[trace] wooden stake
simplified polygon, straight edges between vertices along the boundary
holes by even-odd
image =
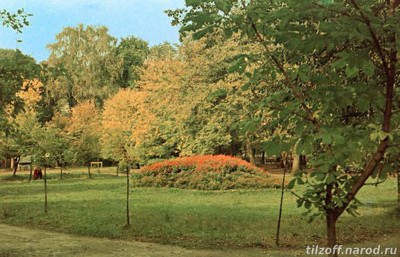
[[[47,176],[46,167],[44,167],[44,178],[45,194],[45,213],[49,212],[48,211],[48,207],[47,192]]]
[[[275,242],[278,247],[279,245],[279,240],[280,230],[281,220],[283,205],[284,193],[285,187],[285,183],[286,169],[284,169],[283,177],[282,182],[281,196],[280,205],[278,220],[277,229],[276,237],[276,241]]]

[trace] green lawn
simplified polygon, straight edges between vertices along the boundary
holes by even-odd
[[[37,228],[75,234],[132,240],[131,239],[164,243],[196,248],[273,247],[276,230],[280,191],[275,189],[260,190],[212,191],[198,191],[160,188],[132,188],[131,193],[131,215],[132,227],[124,228],[126,216],[125,210],[126,180],[124,176],[115,176],[114,169],[98,173],[94,171],[94,178],[89,181],[84,169],[79,170],[67,170],[63,180],[59,180],[58,174],[54,172],[49,174],[48,186],[49,214],[44,214],[44,188],[43,181],[26,182],[27,174],[20,175],[17,180],[11,178],[10,173],[0,173],[0,223]],[[355,218],[347,214],[340,218],[338,231],[340,243],[357,243],[379,239],[385,236],[393,237],[400,232],[400,221],[395,212],[397,191],[395,178],[391,178],[386,182],[378,186],[368,186],[361,191],[359,199],[365,204],[360,209],[360,216]],[[303,215],[304,209],[297,209],[294,196],[286,192],[281,233],[281,242],[284,247],[300,249],[309,244],[325,244],[325,220],[315,220],[311,225]]]

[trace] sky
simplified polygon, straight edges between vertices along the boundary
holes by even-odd
[[[50,44],[55,42],[55,36],[62,31],[63,27],[75,27],[79,24],[100,26],[105,26],[109,28],[109,34],[114,37],[118,38],[131,36],[135,36],[144,39],[152,46],[167,41],[171,43],[179,43],[178,27],[171,27],[171,19],[163,11],[167,9],[176,9],[184,6],[184,0],[0,0],[0,10],[5,9],[14,13],[17,9],[24,8],[25,12],[33,14],[33,16],[29,18],[30,26],[24,28],[22,34],[16,33],[11,29],[0,26],[0,48],[17,49],[21,50],[23,53],[31,56],[39,62],[47,59],[49,55],[46,45]],[[22,39],[22,43],[17,41]]]

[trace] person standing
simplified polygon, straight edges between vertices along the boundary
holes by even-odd
[[[16,156],[18,157],[14,157],[14,164],[13,168],[14,168],[13,176],[15,176],[18,169],[18,165],[20,160],[20,156]]]

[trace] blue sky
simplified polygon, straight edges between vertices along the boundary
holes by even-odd
[[[136,36],[148,41],[151,46],[166,41],[173,43],[178,43],[179,39],[178,28],[170,26],[171,19],[164,12],[165,9],[174,9],[184,6],[184,0],[0,0],[0,9],[6,9],[13,12],[20,8],[24,8],[27,13],[31,13],[35,16],[30,17],[31,26],[24,28],[22,35],[17,33],[8,28],[0,27],[0,48],[20,49],[24,53],[33,57],[39,62],[48,58],[49,54],[46,45],[54,42],[56,34],[62,31],[63,27],[74,27],[81,23],[87,25],[103,25],[109,28],[109,34],[117,38],[132,36]],[[23,40],[18,44],[17,40]]]

